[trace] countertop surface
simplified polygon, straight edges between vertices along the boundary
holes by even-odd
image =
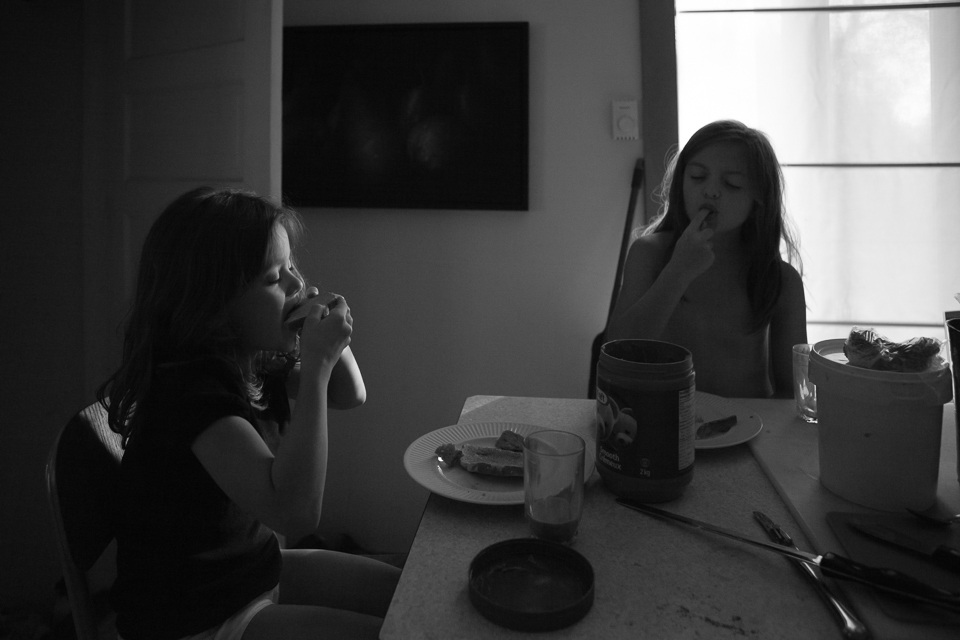
[[[750,448],[815,550],[821,553],[830,551],[864,561],[875,556],[858,557],[859,547],[849,543],[855,538],[847,537],[849,548],[845,547],[828,522],[827,513],[860,514],[869,518],[910,519],[908,514],[889,513],[860,506],[840,498],[823,487],[819,480],[818,425],[806,423],[794,416],[792,404],[775,400],[740,399],[736,401],[752,408],[765,418],[765,426],[760,435],[749,443]],[[835,582],[872,629],[876,638],[917,639],[960,638],[960,616],[927,610],[918,616],[915,607],[906,607],[867,588],[845,582]],[[960,485],[957,468],[957,433],[954,402],[944,405],[942,420],[941,457],[938,484],[937,505],[942,513],[960,513]],[[913,569],[908,566],[898,568],[902,570]]]
[[[573,548],[589,560],[596,574],[596,597],[592,610],[577,624],[548,634],[558,638],[840,638],[838,627],[817,594],[797,569],[781,556],[694,529],[650,517],[619,506],[596,473],[587,484],[583,519]],[[470,561],[482,549],[498,541],[529,536],[521,505],[481,505],[462,502],[431,494],[381,633],[383,639],[530,637],[490,623],[470,605],[466,580]],[[800,548],[812,547],[747,444],[723,449],[697,451],[694,478],[682,497],[661,507],[723,526],[759,539],[767,539],[751,513],[760,509],[792,534]],[[595,401],[585,400],[475,396],[466,400],[459,422],[505,421],[571,430],[593,438]]]

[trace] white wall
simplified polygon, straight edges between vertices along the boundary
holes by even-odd
[[[332,416],[331,457],[322,531],[346,531],[368,550],[405,552],[412,541],[427,495],[404,471],[401,457],[409,444],[424,433],[456,422],[465,397],[481,394],[585,398],[591,341],[605,322],[628,201],[632,170],[642,142],[613,140],[609,115],[612,100],[640,99],[639,12],[637,0],[476,0],[457,2],[446,0],[286,0],[284,25],[477,21],[528,21],[530,25],[530,210],[526,212],[303,209],[309,233],[300,264],[309,278],[346,297],[356,318],[353,347],[367,383],[368,400],[364,408]]]

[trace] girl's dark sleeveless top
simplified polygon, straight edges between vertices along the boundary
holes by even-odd
[[[276,535],[233,503],[212,479],[189,448],[197,436],[215,421],[226,416],[241,416],[257,427],[257,413],[248,400],[240,379],[227,363],[210,356],[158,367],[150,395],[135,409],[144,421],[130,439],[121,464],[120,515],[117,539],[117,577],[111,592],[118,632],[127,640],[164,640],[199,633],[223,622],[256,597],[278,585],[282,560]]]

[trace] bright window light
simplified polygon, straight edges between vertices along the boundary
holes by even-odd
[[[800,234],[811,340],[845,336],[852,325],[873,326],[895,341],[923,334],[943,339],[943,312],[959,308],[953,294],[960,292],[960,7],[957,2],[913,7],[910,2],[803,1],[677,1],[678,137],[682,146],[693,132],[714,119],[734,118],[769,134],[785,172],[787,210]]]

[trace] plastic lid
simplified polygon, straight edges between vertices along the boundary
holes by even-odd
[[[591,565],[582,555],[564,545],[533,538],[524,538],[500,542],[483,549],[471,562],[469,573],[469,594],[471,602],[480,613],[496,624],[519,631],[550,631],[568,626],[583,618],[592,606],[594,599],[594,573]]]

